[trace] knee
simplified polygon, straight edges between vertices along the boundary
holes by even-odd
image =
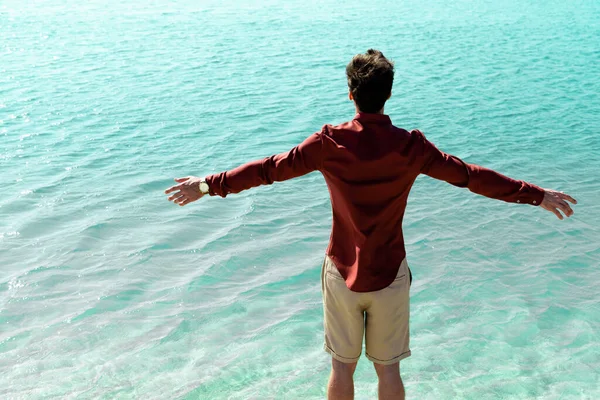
[[[374,363],[374,366],[379,379],[380,380],[390,381],[393,380],[400,380],[399,363],[395,363],[390,365],[385,365]]]
[[[332,358],[332,370],[335,375],[347,377],[352,377],[356,368],[357,364],[356,362],[352,363],[345,363],[335,359],[336,358]]]

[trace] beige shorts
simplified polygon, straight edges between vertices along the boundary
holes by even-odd
[[[362,352],[363,336],[365,337],[366,356],[371,362],[386,365],[395,363],[411,355],[409,344],[409,292],[410,286],[408,265],[405,259],[402,263],[395,279],[387,288],[372,292],[354,292],[347,288],[345,282],[330,258],[326,256],[322,272],[322,283],[324,310],[325,351],[341,362],[350,363],[357,362]]]

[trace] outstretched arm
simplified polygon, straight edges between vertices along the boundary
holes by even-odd
[[[443,180],[456,186],[468,188],[472,192],[488,197],[509,202],[529,204],[539,206],[554,213],[560,219],[564,219],[559,210],[568,217],[572,215],[573,211],[566,201],[576,204],[576,200],[566,194],[551,190],[546,190],[532,184],[510,178],[492,170],[473,164],[468,164],[456,157],[445,153],[436,148],[420,131],[412,131],[413,135],[416,135],[422,146],[421,157],[421,172],[436,179]]]
[[[277,181],[282,181],[301,176],[321,168],[322,159],[321,155],[322,145],[321,133],[315,133],[299,145],[287,152],[245,164],[230,171],[224,172],[206,177],[210,195],[225,197],[229,194],[236,193],[258,186],[271,184]],[[204,197],[199,187],[202,179],[197,177],[176,178],[178,184],[166,190],[166,194],[176,192],[168,199],[182,206]]]

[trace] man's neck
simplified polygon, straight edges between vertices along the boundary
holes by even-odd
[[[382,108],[382,109],[375,113],[372,114],[384,114],[384,108]],[[356,113],[365,113],[363,112],[356,107]]]

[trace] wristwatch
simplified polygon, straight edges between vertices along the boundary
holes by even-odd
[[[209,186],[206,181],[207,180],[202,180],[199,185],[199,189],[202,194],[204,195],[209,194]]]

